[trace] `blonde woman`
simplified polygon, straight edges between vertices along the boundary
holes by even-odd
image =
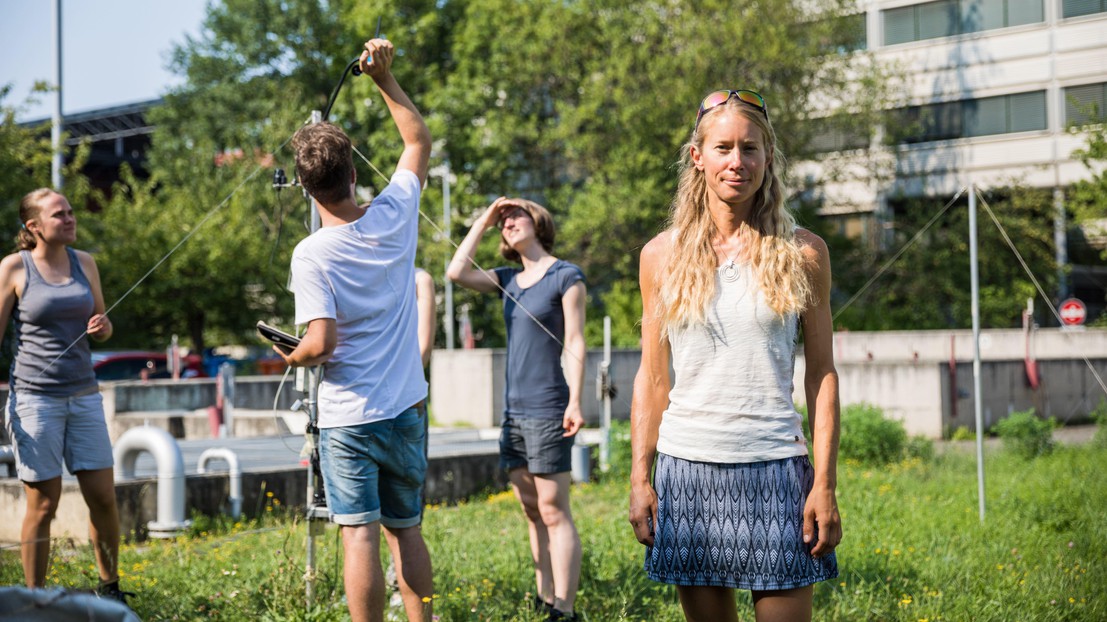
[[[813,584],[838,576],[834,550],[843,535],[835,494],[839,420],[837,376],[833,364],[829,302],[830,268],[826,245],[818,236],[799,228],[785,208],[779,173],[783,163],[763,98],[750,90],[724,90],[709,94],[701,104],[685,155],[668,228],[649,242],[641,254],[640,285],[643,298],[642,361],[635,381],[632,411],[632,468],[629,518],[638,540],[647,546],[645,566],[649,578],[676,586],[687,621],[737,621],[734,589],[750,589],[758,622],[811,619]],[[810,415],[813,458],[808,458],[807,437],[792,400],[794,355],[799,328],[804,335],[805,389]],[[670,356],[676,377],[670,388]]]

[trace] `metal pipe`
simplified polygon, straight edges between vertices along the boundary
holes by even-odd
[[[982,408],[982,377],[980,343],[980,324],[978,246],[977,225],[976,192],[974,184],[970,183],[968,188],[969,193],[970,263],[972,328],[974,345],[973,373],[974,377],[974,406],[975,414],[979,518],[983,523],[986,513],[984,459],[983,444],[984,426]]]
[[[7,472],[8,477],[16,477],[15,466],[15,460],[14,445],[0,445],[0,464],[8,464]]]
[[[200,456],[197,465],[197,472],[204,475],[207,471],[206,466],[209,461],[216,460],[223,460],[228,464],[229,472],[230,495],[228,499],[230,504],[232,518],[236,519],[240,517],[243,500],[242,489],[242,473],[239,461],[234,451],[228,448],[219,447],[206,449]]]
[[[143,452],[148,452],[154,457],[157,467],[157,520],[148,523],[149,536],[155,538],[172,538],[188,528],[192,522],[184,519],[185,479],[183,457],[178,444],[168,432],[159,428],[143,426],[127,430],[117,441],[113,449],[113,454],[116,465],[115,482],[122,482],[135,477],[135,464],[138,456]]]

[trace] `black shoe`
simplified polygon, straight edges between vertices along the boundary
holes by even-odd
[[[533,611],[540,614],[551,615],[554,609],[553,604],[545,601],[539,596],[535,595],[532,605]]]
[[[548,622],[577,622],[581,619],[574,613],[565,613],[551,606],[548,619]]]
[[[102,598],[118,601],[126,605],[128,604],[126,599],[129,597],[136,597],[135,593],[124,591],[119,588],[119,580],[99,586],[96,591],[97,595]]]

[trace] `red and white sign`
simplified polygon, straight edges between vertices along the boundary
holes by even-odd
[[[1069,298],[1062,302],[1059,308],[1059,314],[1064,325],[1069,326],[1076,326],[1083,325],[1087,313],[1085,304],[1081,300],[1074,298]]]

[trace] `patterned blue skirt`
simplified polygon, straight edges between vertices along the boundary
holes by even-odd
[[[817,559],[811,556],[802,536],[804,503],[813,484],[814,470],[806,456],[754,463],[724,464],[688,461],[659,453],[653,484],[658,497],[658,525],[654,526],[654,545],[646,548],[645,569],[650,579],[663,583],[687,586],[715,586],[754,590],[778,590],[798,588],[839,576],[834,553]]]

